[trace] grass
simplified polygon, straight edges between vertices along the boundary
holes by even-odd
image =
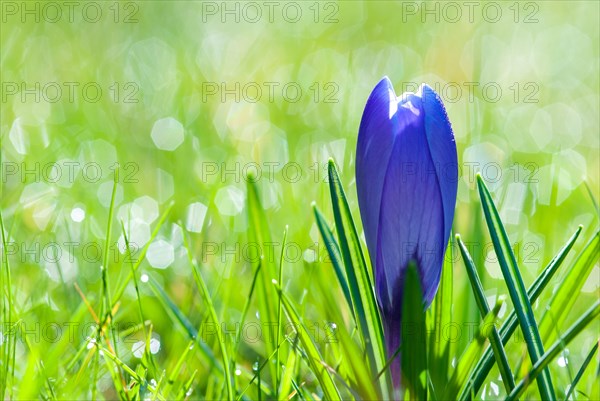
[[[322,345],[306,320],[303,304],[295,305],[282,285],[284,274],[284,256],[280,253],[278,280],[272,279],[271,287],[278,297],[274,342],[265,358],[258,357],[250,372],[238,368],[240,329],[229,335],[219,327],[220,318],[211,294],[195,260],[188,240],[184,238],[192,274],[202,300],[200,325],[197,330],[181,308],[172,300],[154,275],[141,278],[142,283],[148,282],[173,323],[187,332],[188,342],[179,358],[166,370],[153,355],[153,324],[146,319],[147,304],[143,301],[135,265],[130,263],[130,277],[133,283],[139,318],[135,331],[141,332],[144,346],[140,362],[132,364],[128,352],[122,353],[122,334],[112,322],[118,318],[121,299],[109,300],[109,279],[104,279],[100,294],[100,313],[96,314],[86,296],[80,293],[95,322],[95,336],[89,338],[67,367],[75,373],[79,365],[76,383],[86,382],[81,374],[90,368],[93,379],[88,390],[92,398],[98,397],[100,377],[108,379],[120,399],[135,399],[143,396],[158,400],[189,397],[200,365],[192,370],[193,358],[210,364],[210,369],[220,378],[206,384],[207,398],[243,399],[248,398],[315,398],[334,399],[378,397],[388,399],[392,393],[410,399],[467,399],[478,393],[481,380],[468,378],[485,377],[490,368],[484,352],[489,342],[506,386],[507,399],[516,399],[532,392],[531,384],[536,381],[540,392],[555,390],[544,387],[552,384],[541,380],[544,371],[550,372],[549,365],[573,340],[587,329],[600,313],[600,303],[596,303],[571,326],[557,339],[544,335],[544,341],[551,344],[547,351],[538,355],[524,377],[515,376],[515,354],[507,354],[504,347],[514,332],[516,324],[544,288],[558,268],[582,231],[581,226],[526,293],[526,305],[514,302],[515,308],[499,330],[496,326],[504,300],[501,296],[490,310],[477,269],[462,239],[457,234],[457,240],[482,318],[477,332],[461,355],[453,357],[456,363],[444,371],[437,369],[441,378],[432,381],[430,367],[448,360],[447,348],[435,346],[428,350],[426,344],[436,344],[436,339],[442,337],[443,326],[437,320],[441,314],[424,312],[421,302],[420,285],[414,267],[406,279],[412,291],[405,292],[403,317],[409,322],[420,322],[416,332],[403,335],[402,364],[405,394],[398,394],[391,386],[388,361],[383,354],[367,357],[376,349],[384,350],[383,334],[377,324],[380,318],[369,273],[335,164],[329,163],[330,184],[338,237],[336,242],[322,214],[313,206],[323,236],[332,242],[328,248],[333,262],[338,265],[337,277],[340,293],[348,286],[351,302],[341,309],[356,312],[349,315],[348,326],[336,329],[334,339],[340,347]],[[28,372],[41,379],[33,389],[21,389],[22,393],[56,399],[64,397],[63,389],[77,390],[51,378],[39,350],[26,334],[23,338],[29,350]],[[598,255],[597,233],[579,254],[566,277],[582,278]],[[485,184],[479,180],[480,191],[491,236],[507,237]],[[594,345],[569,387],[570,394],[584,376],[596,347]],[[254,275],[249,297],[242,315],[242,323],[246,323],[247,313],[264,260],[264,253]],[[15,381],[15,371],[8,362],[2,376],[5,390]],[[550,305],[555,305],[563,287],[569,288],[573,280],[567,279],[550,300]],[[443,273],[441,294],[451,294],[453,289],[444,282],[453,276]],[[10,359],[15,345],[3,341],[4,358]],[[277,361],[276,374],[270,381],[264,377],[273,361]],[[260,195],[255,191],[255,204],[250,204],[249,210],[260,207]],[[560,304],[567,314],[574,304],[565,300]],[[131,250],[125,226],[121,224],[125,240],[129,254]],[[283,310],[290,329],[284,333]],[[510,252],[510,247],[498,247],[497,253]],[[526,348],[531,353],[530,337],[525,336]],[[429,341],[414,333],[429,333]],[[447,263],[444,271],[452,272],[453,264]],[[366,354],[368,364],[359,363]],[[370,317],[364,317],[368,304]],[[434,303],[434,308],[442,308],[441,303]]]

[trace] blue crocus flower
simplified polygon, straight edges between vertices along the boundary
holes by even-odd
[[[428,85],[422,85],[417,93],[406,93],[397,97],[390,81],[386,76],[376,86],[369,97],[361,121],[358,139],[356,161],[356,182],[360,209],[367,245],[374,270],[376,292],[383,319],[387,350],[389,357],[396,351],[400,344],[401,310],[404,274],[410,262],[414,260],[420,278],[426,307],[433,300],[439,284],[444,255],[450,234],[456,201],[458,176],[457,153],[453,132],[441,99]],[[400,362],[396,359],[391,367],[395,383],[399,381]]]

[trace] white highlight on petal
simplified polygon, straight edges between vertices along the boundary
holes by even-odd
[[[389,89],[389,95],[390,99],[389,104],[389,119],[393,119],[392,118],[396,113],[398,109],[398,100],[393,90]]]
[[[403,104],[402,103],[402,107],[407,109],[411,111],[415,116],[419,116],[420,115],[420,111],[415,107],[414,106],[411,101],[408,101]]]

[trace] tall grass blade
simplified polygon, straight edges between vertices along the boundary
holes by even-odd
[[[294,327],[301,343],[312,371],[322,388],[324,396],[327,400],[340,400],[341,397],[325,363],[312,338],[310,337],[308,328],[303,324],[296,310],[289,299],[283,294],[282,290],[277,288],[287,315]]]
[[[268,226],[267,221],[260,199],[255,177],[250,175],[247,179],[247,208],[249,228],[248,233],[248,238],[250,243],[257,244],[260,250],[267,249],[272,244],[270,230]],[[260,321],[270,324],[277,321],[277,302],[274,302],[276,295],[272,284],[272,280],[277,279],[275,262],[269,257],[261,257],[261,267],[256,288],[259,306]],[[270,376],[273,383],[276,383],[278,375],[275,364],[270,363],[269,368]],[[271,355],[275,350],[276,344],[272,341],[265,341],[265,348],[267,355]]]
[[[484,213],[488,228],[501,269],[508,288],[527,347],[531,362],[536,363],[544,351],[541,339],[528,296],[508,238],[490,194],[481,177],[478,173],[477,178],[478,187]],[[538,379],[538,387],[542,399],[552,400],[556,398],[549,371],[546,368]]]
[[[551,361],[555,358],[563,351],[565,346],[571,341],[589,324],[600,314],[600,301],[596,301],[593,306],[589,309],[556,341],[552,345],[533,366],[529,372],[515,387],[511,393],[507,396],[506,401],[511,401],[522,395],[529,385],[534,380],[541,374]]]
[[[574,244],[581,232],[583,227],[579,226],[577,230],[571,237],[559,252],[549,263],[540,275],[536,279],[528,290],[528,296],[532,304],[536,301],[568,255]],[[465,400],[471,400],[471,392],[477,394],[493,366],[495,361],[492,348],[488,348],[478,363],[469,382],[472,387],[471,391],[465,393],[466,397]],[[499,331],[503,345],[506,345],[514,332],[518,326],[518,322],[515,309],[513,310],[502,325]]]
[[[0,267],[0,290],[3,294],[1,304],[1,312],[0,317],[2,322],[5,327],[10,327],[13,323],[13,294],[11,276],[11,270],[8,257],[8,241],[3,218],[1,210],[0,213],[0,234],[2,242],[2,259]],[[0,368],[0,398],[5,399],[6,390],[8,389],[8,398],[13,400],[13,385],[15,361],[14,357],[16,348],[16,336],[10,335],[0,342],[0,354],[2,365]]]
[[[570,385],[567,393],[564,400],[569,400],[570,396],[575,390],[579,382],[587,368],[592,360],[594,355],[598,349],[598,341],[596,341],[587,356],[579,370],[576,376]]]
[[[325,243],[326,248],[334,268],[335,273],[345,298],[346,302],[354,317],[356,319],[347,280],[344,271],[343,263],[340,252],[339,246],[331,230],[324,217],[316,205],[313,204],[313,209],[318,228]]]
[[[151,288],[172,318],[176,322],[182,327],[190,339],[195,341],[200,347],[202,353],[221,374],[224,370],[217,360],[212,351],[203,341],[199,336],[197,330],[194,326],[181,311],[159,284],[150,274],[148,283],[150,284]]]
[[[369,364],[374,372],[380,372],[386,363],[383,331],[381,318],[378,308],[373,286],[361,246],[340,179],[334,162],[330,158],[328,166],[329,183],[336,228],[338,234],[340,247],[345,267],[352,302],[356,317],[356,321],[366,352]],[[390,387],[389,375],[385,375],[379,379],[382,398],[388,398],[388,391]]]
[[[416,265],[411,262],[406,270],[403,287],[402,312],[402,327],[401,331],[402,341],[401,363],[403,384],[408,390],[410,395],[410,399],[427,401],[427,385],[426,381],[427,369],[427,357],[426,338],[424,335],[426,332],[426,319],[425,306],[423,302],[423,293]]]
[[[564,323],[574,305],[583,286],[599,258],[600,254],[600,231],[597,231],[587,244],[562,282],[550,301],[542,318],[539,329],[544,342],[549,343],[553,342],[557,337],[556,327],[561,327]]]
[[[496,304],[490,313],[486,315],[473,339],[459,359],[450,379],[444,391],[442,400],[456,400],[458,395],[468,390],[468,378],[478,359],[483,351],[487,340],[491,332],[490,328],[494,327],[500,310],[504,301],[503,297],[499,297]]]
[[[172,369],[164,388],[162,392],[167,398],[169,398],[173,386],[181,370],[183,365],[187,360],[191,350],[194,348],[195,342],[193,339],[187,345],[183,352]]]
[[[279,262],[278,271],[278,277],[277,282],[279,286],[283,285],[282,281],[283,275],[283,271],[284,253],[286,242],[288,229],[287,225],[283,235],[283,238]],[[279,398],[280,374],[281,365],[280,364],[280,348],[278,345],[276,352],[276,357],[275,357],[277,373],[276,376],[276,381],[274,386],[275,390],[276,398]],[[277,317],[277,344],[280,344],[281,340],[282,322],[282,314],[281,295],[278,300]]]
[[[482,318],[486,316],[490,311],[481,282],[477,273],[477,269],[465,245],[461,240],[460,235],[456,235],[456,240],[458,244],[476,300],[477,305],[480,311]],[[494,326],[491,330],[490,341],[495,358],[506,389],[508,394],[514,388],[515,384],[514,378],[503,346],[501,338],[497,329]]]
[[[208,313],[216,328],[217,339],[222,359],[223,371],[227,396],[230,401],[234,399],[235,395],[234,390],[233,376],[231,373],[231,361],[229,358],[226,341],[220,328],[219,319],[210,294],[204,281],[192,259],[190,250],[185,241],[185,245],[188,250],[188,256],[191,268],[197,285],[203,298]]]
[[[428,365],[429,372],[434,389],[443,389],[448,380],[448,371],[450,364],[450,343],[443,334],[443,330],[451,325],[453,314],[452,310],[453,298],[453,248],[450,242],[446,251],[440,279],[440,284],[431,309],[432,322],[431,333],[429,337],[428,356],[429,360]]]
[[[253,296],[257,280],[263,263],[259,262],[253,276],[248,297],[244,305],[241,316],[241,320],[236,335],[236,341],[234,345],[234,350],[232,354],[233,360],[236,360],[240,345],[242,341],[242,329],[244,326],[247,315]]]
[[[295,374],[297,363],[297,359],[298,355],[293,349],[288,353],[288,357],[283,368],[283,375],[281,381],[279,392],[279,400],[285,400],[290,398],[289,396],[292,390],[293,386],[292,382]]]
[[[109,254],[111,243],[112,223],[117,189],[118,185],[118,167],[115,174],[111,196],[106,232],[106,238],[101,268],[102,274],[102,305],[100,314],[101,320],[106,312],[110,315],[113,305],[111,301],[108,270],[109,268]]]

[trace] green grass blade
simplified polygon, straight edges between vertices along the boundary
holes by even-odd
[[[344,262],[353,308],[357,317],[356,321],[367,355],[371,369],[375,372],[380,372],[386,363],[382,323],[373,287],[361,246],[340,179],[334,162],[330,158],[328,166],[329,183],[336,228],[339,238],[339,242]],[[385,375],[380,378],[380,386],[382,398],[389,398],[387,393],[390,386],[389,375]]]
[[[456,400],[458,395],[467,391],[468,378],[471,372],[484,349],[489,335],[491,332],[490,327],[494,327],[499,312],[504,301],[504,297],[499,297],[496,304],[490,313],[486,315],[473,339],[459,359],[450,379],[444,391],[442,400]]]
[[[565,401],[569,399],[571,394],[574,392],[576,387],[593,358],[594,355],[598,349],[598,340],[594,344],[594,345],[584,361],[572,383],[570,384],[569,389],[565,397]]]
[[[196,341],[199,346],[203,354],[221,374],[223,371],[223,367],[218,362],[212,351],[203,341],[198,335],[198,331],[194,326],[181,311],[162,288],[150,274],[148,283],[150,284],[151,288],[163,305],[165,309],[172,318],[176,322],[182,327],[190,339]]]
[[[331,351],[331,358],[337,362],[335,369],[343,379],[343,384],[352,387],[350,391],[356,394],[356,398],[366,400],[374,400],[379,398],[379,378],[386,373],[387,369],[375,376],[365,361],[365,349],[355,337],[356,325],[351,315],[349,329],[344,326],[329,327],[323,335],[319,335],[317,342],[322,341],[327,349]],[[316,280],[318,292],[322,295],[321,301],[326,305],[336,305],[341,302],[338,291],[332,291],[330,281],[321,277]],[[327,322],[336,322],[340,323],[346,321],[344,308],[334,307],[328,308],[325,318]]]
[[[460,235],[456,235],[456,240],[458,244],[473,291],[481,316],[484,317],[490,312],[481,282],[477,273],[477,269],[465,245],[461,240]],[[508,360],[502,342],[500,335],[495,326],[491,330],[490,340],[491,346],[503,380],[504,385],[508,394],[514,388],[515,384],[513,374],[509,365]]]
[[[509,240],[491,196],[481,177],[478,173],[477,178],[478,187],[482,205],[488,228],[501,269],[509,291],[512,302],[517,313],[517,317],[526,342],[530,360],[535,364],[544,352],[540,335],[530,302]],[[538,387],[542,399],[552,400],[556,398],[549,371],[546,369],[538,379]]]
[[[249,243],[258,244],[260,250],[268,249],[268,246],[273,244],[271,240],[270,230],[267,223],[267,219],[263,210],[255,178],[250,175],[247,179],[247,208],[249,228],[248,233]],[[277,321],[277,302],[272,302],[277,298],[272,284],[272,280],[277,279],[275,262],[269,257],[261,257],[261,265],[256,289],[259,307],[260,320],[269,324]],[[272,341],[265,341],[265,348],[267,355],[271,355],[276,349],[276,344]],[[272,382],[275,383],[278,376],[276,364],[269,364],[269,370]]]
[[[507,396],[506,401],[511,401],[522,395],[530,383],[538,377],[546,368],[551,361],[555,358],[563,351],[565,346],[571,341],[589,324],[600,314],[600,301],[596,301],[594,305],[589,309],[566,331],[564,335],[560,338],[542,355],[529,372],[515,387],[511,393]]]
[[[448,371],[450,364],[450,342],[444,338],[443,332],[444,328],[449,327],[452,321],[453,287],[453,247],[449,242],[446,252],[442,269],[439,287],[432,306],[430,309],[433,322],[429,341],[428,354],[429,360],[428,367],[434,389],[443,389],[448,380]]]
[[[536,279],[528,290],[528,296],[532,304],[536,301],[568,255],[574,244],[581,232],[583,227],[579,226],[577,230],[553,259],[549,263],[540,275]],[[492,348],[488,348],[479,362],[469,383],[472,383],[472,392],[476,394],[478,393],[486,378],[493,366],[495,361]],[[513,310],[502,325],[499,331],[503,344],[506,345],[519,324],[518,323],[515,310]],[[466,393],[466,400],[470,400],[471,395],[471,391]]]
[[[255,381],[257,381],[257,385],[258,397],[262,397],[262,393],[266,394],[268,399],[270,399],[273,392],[271,389],[266,386],[264,382],[260,380],[262,371],[269,363],[274,356],[276,351],[275,351],[266,358],[263,362],[259,364],[257,368],[253,365],[252,371],[255,373],[251,374],[247,370],[242,370],[242,374],[250,379],[246,385],[239,393],[236,400],[238,401],[248,399],[245,396],[246,391],[248,390]],[[276,349],[283,344],[279,344],[275,347]],[[258,358],[255,363],[258,364],[259,360]],[[207,399],[211,399],[208,396]]]
[[[550,301],[542,318],[539,329],[543,340],[547,343],[552,343],[557,337],[556,327],[561,327],[564,323],[577,299],[576,294],[579,294],[587,278],[590,274],[600,255],[600,231],[597,231],[587,244],[575,262],[573,268],[569,271]]]
[[[596,211],[596,213],[600,214],[600,207],[597,200],[594,195],[594,193],[588,182],[588,180],[584,180],[584,183],[588,194]]]
[[[198,372],[198,370],[195,370],[191,376],[186,382],[180,392],[180,395],[176,398],[179,399],[188,399],[189,397],[190,391],[191,393],[193,383]]]
[[[343,356],[344,367],[351,370],[351,376],[348,380],[359,395],[361,399],[368,400],[373,400],[378,399],[376,381],[372,379],[372,375],[364,361],[364,357],[356,341],[352,339],[349,332],[343,329],[335,332],[340,345],[340,349]]]
[[[306,354],[308,362],[313,373],[319,382],[324,393],[324,397],[328,400],[340,400],[341,397],[325,363],[315,344],[309,334],[309,330],[302,323],[298,314],[291,302],[279,288],[278,290],[284,308],[288,317],[296,330],[299,339]]]
[[[107,224],[106,233],[106,238],[101,268],[102,274],[102,305],[99,316],[102,320],[105,313],[110,315],[112,310],[112,305],[110,291],[108,270],[109,268],[109,254],[111,243],[112,222],[113,218],[116,195],[118,184],[118,168],[115,172],[115,177],[112,190]]]
[[[288,227],[286,226],[283,236],[282,245],[279,262],[278,271],[278,277],[277,282],[279,286],[283,285],[282,281],[283,277],[283,271],[284,253],[288,231]],[[280,374],[280,347],[278,346],[276,351],[276,355],[275,359],[277,372],[275,386],[274,384],[276,398],[279,398]],[[277,317],[277,344],[280,344],[281,340],[282,322],[282,314],[281,295],[278,300]]]
[[[333,265],[336,276],[340,285],[346,301],[355,319],[356,319],[351,298],[350,292],[345,274],[340,252],[339,246],[333,234],[333,233],[319,209],[313,203],[313,209],[318,228],[324,241],[329,256]]]
[[[131,376],[132,379],[139,383],[143,383],[146,381],[141,377],[133,370],[127,365],[118,358],[107,349],[99,346],[98,348],[103,354],[105,356],[119,366],[127,373]]]
[[[161,395],[156,393],[155,387],[148,385],[147,381],[122,361],[115,355],[110,352],[107,348],[98,347],[104,357],[109,359],[126,372],[130,375],[133,380],[140,384],[144,385],[147,390],[152,393],[156,395],[159,400],[165,401],[165,398]]]
[[[292,384],[296,368],[298,355],[293,349],[288,353],[288,357],[285,363],[279,391],[279,399],[288,399],[293,387]]]
[[[169,398],[173,386],[176,381],[177,377],[179,374],[184,363],[188,358],[188,356],[195,345],[195,341],[191,340],[187,345],[183,352],[177,361],[172,369],[164,388],[162,392],[167,398]]]
[[[535,280],[528,290],[528,294],[531,303],[535,302],[539,297],[559,268],[579,236],[584,226],[579,226],[577,230],[559,252],[551,261],[540,275]],[[502,337],[510,337],[517,325],[516,312],[512,311],[500,331]],[[510,321],[514,319],[514,323],[511,325]]]
[[[191,253],[186,241],[185,245],[188,250],[188,255],[194,278],[202,296],[209,315],[213,322],[217,327],[216,331],[219,348],[221,353],[226,392],[228,400],[233,400],[235,397],[233,382],[233,376],[231,373],[231,362],[229,358],[226,341],[219,327],[220,326],[218,316],[214,307],[211,296],[205,283],[197,268],[192,261]]]
[[[416,265],[412,261],[406,270],[403,287],[402,311],[402,344],[401,360],[403,385],[408,389],[411,400],[427,400],[427,384],[426,380],[427,372],[427,359],[426,338],[423,336],[426,331],[426,319],[425,306],[423,303],[423,293]]]
[[[234,351],[232,356],[234,361],[236,359],[242,339],[241,340],[242,333],[242,329],[244,326],[247,315],[253,296],[257,280],[261,269],[262,263],[259,262],[256,269],[252,280],[248,297],[245,303],[242,311],[240,324],[236,334],[236,341],[234,345]]]
[[[27,348],[31,353],[33,362],[35,360],[35,365],[37,369],[37,375],[42,378],[44,382],[44,387],[47,393],[40,398],[51,400],[56,400],[55,383],[54,378],[51,378],[47,373],[43,362],[43,358],[38,349],[34,349],[30,340],[30,336],[24,335],[23,341]],[[25,387],[31,386],[32,381],[28,380],[24,380]],[[45,351],[42,346],[42,352]],[[41,395],[40,393],[38,397]]]
[[[2,242],[2,259],[0,267],[0,290],[3,294],[2,298],[0,318],[3,324],[8,327],[13,324],[13,294],[11,276],[11,270],[7,252],[8,246],[8,241],[3,218],[1,210],[0,212],[0,234]],[[0,398],[4,399],[8,388],[8,398],[13,400],[13,386],[14,376],[16,341],[16,336],[8,336],[7,339],[0,342],[0,354],[2,365],[0,368]]]
[[[122,232],[126,246],[127,254],[129,258],[128,259],[130,262],[131,273],[136,294],[137,303],[138,307],[138,312],[140,317],[140,321],[142,325],[142,329],[144,330],[144,334],[147,335],[146,327],[144,323],[145,321],[142,300],[141,300],[139,288],[137,279],[136,274],[133,263],[131,259],[131,250],[129,240],[123,222],[121,222]]]

